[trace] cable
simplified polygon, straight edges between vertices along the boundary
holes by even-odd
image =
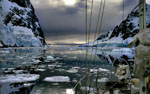
[[[124,13],[125,7],[124,9],[125,5],[125,4],[124,0],[123,1],[123,15],[122,19],[124,20]]]
[[[100,34],[102,26],[103,18],[105,9],[105,5],[106,1],[104,0],[102,11],[102,15],[100,21],[100,26],[98,32],[98,36],[100,36]],[[94,61],[95,63],[97,49],[98,49],[98,47],[97,45],[96,48],[94,59]],[[98,41],[97,40],[97,44],[98,46]]]
[[[124,21],[124,0],[122,1],[122,5],[123,9],[122,7],[123,11],[122,9],[123,12],[122,17],[122,21]],[[122,33],[126,31],[124,27],[122,29]],[[123,35],[122,37],[122,45],[123,43]],[[123,53],[121,49],[121,55]]]
[[[96,36],[98,32],[98,28],[100,20],[101,10],[102,12],[101,8],[102,9],[103,0],[101,0],[99,9],[98,18],[96,25],[96,30],[94,35],[93,46],[94,46],[96,38]],[[92,61],[93,53],[92,55],[94,48],[92,46],[91,59]]]
[[[94,1],[92,0],[91,7],[90,20],[89,26],[88,37],[88,42],[89,44],[91,30],[92,22],[93,10],[93,5]]]
[[[87,10],[87,4],[88,4],[87,0],[85,0],[85,26],[86,38],[86,44],[88,41],[87,42],[88,37],[87,34],[88,36],[87,25],[87,15],[88,17],[87,13],[88,15]],[[88,65],[87,66],[88,62],[88,48],[86,48],[86,58],[85,56],[86,60],[86,68]],[[87,70],[85,72],[87,75]]]
[[[133,11],[134,13],[134,10],[138,8],[144,1],[145,0],[142,1],[134,7],[132,11],[131,10],[130,15]]]
[[[99,31],[98,34],[99,37],[100,35],[100,31],[101,33],[103,19],[105,7],[105,2],[106,4],[105,0],[104,1],[104,2],[102,10],[102,16],[100,22],[100,27],[98,31]]]

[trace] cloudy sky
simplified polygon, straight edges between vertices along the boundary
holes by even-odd
[[[84,43],[85,41],[85,0],[31,0],[32,3],[35,9],[36,14],[39,19],[41,26],[44,32],[45,38],[46,36],[46,41],[50,43]],[[104,17],[102,27],[102,31],[100,32],[104,33],[108,31],[109,30],[111,30],[117,25],[121,22],[123,13],[122,2],[123,0],[112,0],[106,0],[106,5]],[[101,0],[94,0],[94,6],[93,13],[92,24],[91,35],[90,40],[93,40],[93,36],[95,32],[97,19],[98,15],[99,7]],[[123,1],[125,1],[125,15],[126,15],[138,4],[138,0],[125,0]],[[88,0],[88,18],[89,20],[90,12],[90,8],[91,0]]]

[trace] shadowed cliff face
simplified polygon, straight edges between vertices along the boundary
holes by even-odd
[[[0,3],[1,4],[0,13],[1,17],[0,18],[0,33],[1,35],[0,40],[1,44],[0,46],[14,46],[21,47],[19,46],[26,47],[40,47],[46,44],[42,30],[40,25],[38,19],[35,14],[34,9],[31,3],[30,4],[30,0],[1,0]]]

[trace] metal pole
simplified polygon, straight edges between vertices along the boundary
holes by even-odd
[[[140,94],[146,94],[146,78],[142,77],[140,80]]]
[[[143,29],[146,28],[146,0],[139,0],[139,25],[141,31]]]
[[[146,29],[146,0],[139,0],[139,27],[140,31],[144,29],[145,27]],[[142,94],[146,94],[146,78],[145,77],[141,77],[140,82],[140,88],[139,93]]]

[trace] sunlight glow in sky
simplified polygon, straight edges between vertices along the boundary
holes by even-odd
[[[76,2],[76,0],[64,0],[65,5],[71,6],[75,4]]]

